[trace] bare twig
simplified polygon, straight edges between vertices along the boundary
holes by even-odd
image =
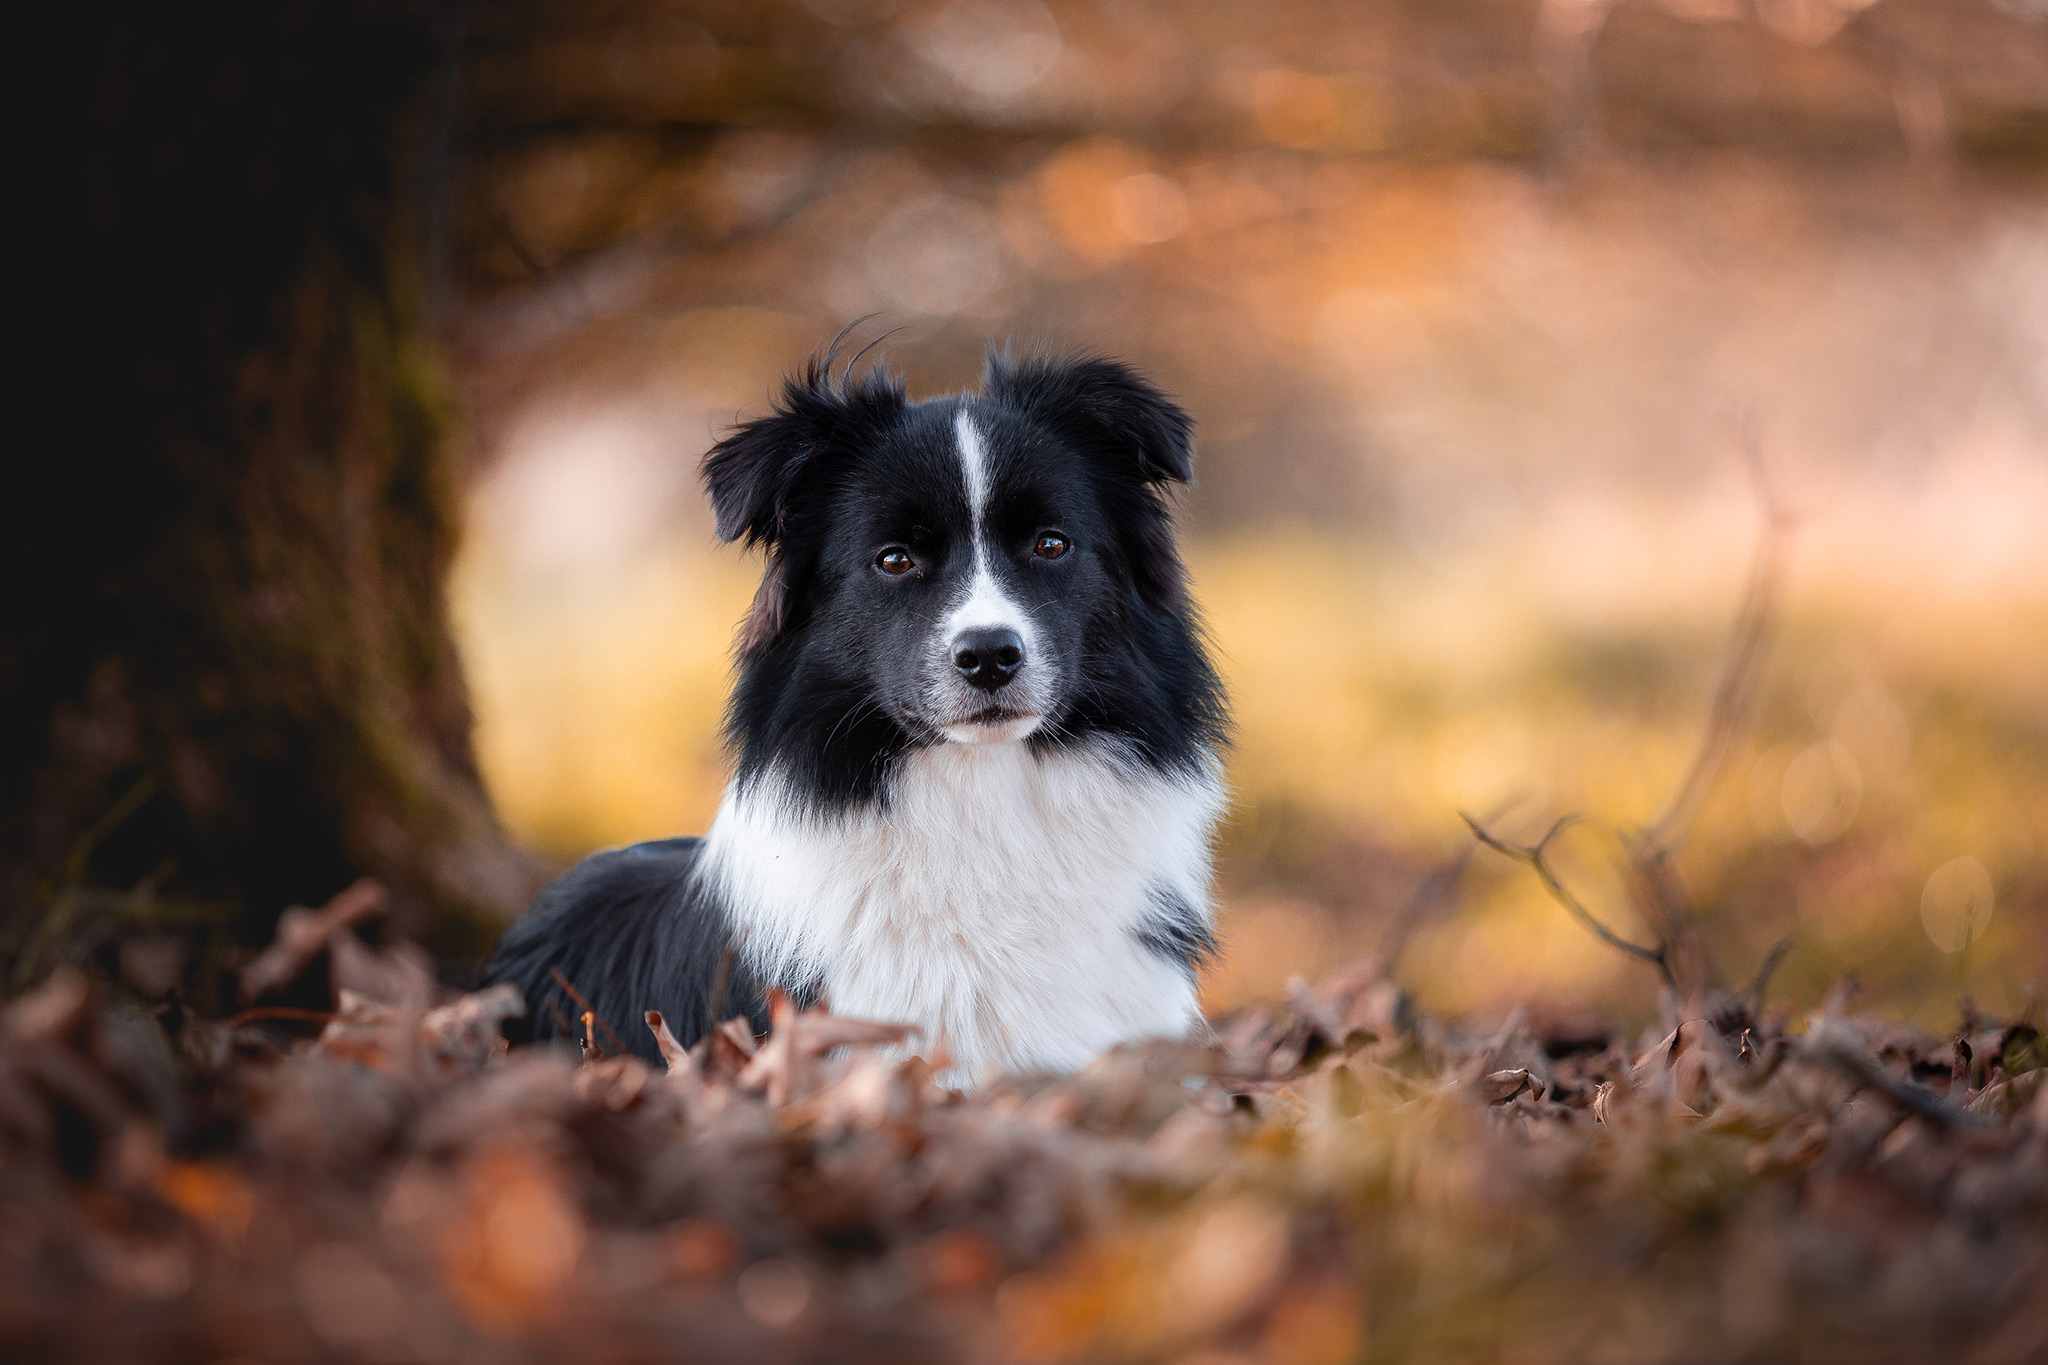
[[[563,992],[569,996],[582,1012],[582,1021],[587,1035],[592,1022],[604,1031],[617,1053],[624,1054],[629,1051],[608,1023],[594,1009],[585,998],[559,970],[550,968],[549,975]]]
[[[1764,995],[1770,981],[1779,966],[1796,941],[1794,936],[1788,935],[1779,940],[1766,952],[1751,983],[1744,994],[1753,1011],[1760,1011]]]
[[[1986,1128],[1987,1122],[1925,1086],[1893,1074],[1869,1050],[1853,1028],[1833,1019],[1822,1019],[1799,1044],[1796,1055],[1810,1063],[1826,1066],[1877,1092],[1901,1110],[1946,1127],[1965,1130]]]
[[[1670,970],[1666,945],[1646,946],[1620,936],[1592,914],[1556,873],[1547,856],[1549,847],[1556,838],[1579,819],[1574,815],[1561,816],[1535,845],[1517,844],[1494,835],[1469,813],[1459,812],[1477,840],[1490,849],[1528,865],[1533,870],[1552,897],[1585,928],[1610,947],[1655,966],[1666,983],[1677,989]]]
[[[1697,912],[1674,864],[1675,856],[1724,773],[1742,732],[1761,677],[1774,624],[1792,518],[1774,490],[1763,462],[1755,420],[1747,417],[1737,438],[1762,512],[1762,526],[1710,710],[1692,761],[1664,810],[1644,828],[1621,835],[1644,920],[1658,924],[1676,976],[1684,976],[1692,989],[1712,986],[1715,974],[1697,932]]]
[[[1469,846],[1433,869],[1421,879],[1386,930],[1372,960],[1378,976],[1383,978],[1392,976],[1414,933],[1428,917],[1453,900],[1470,862],[1471,852]]]
[[[1776,608],[1793,517],[1776,495],[1763,464],[1753,423],[1748,423],[1740,441],[1764,519],[1707,722],[1692,763],[1664,811],[1637,835],[1648,854],[1665,858],[1683,842],[1704,803],[1717,784],[1752,702],[1776,617]]]
[[[1545,855],[1549,844],[1577,818],[1562,817],[1537,845],[1519,845],[1495,837],[1470,815],[1461,813],[1476,837],[1490,848],[1531,866],[1556,901],[1604,944],[1656,966],[1668,988],[1681,997],[1713,988],[1715,974],[1697,930],[1697,914],[1673,860],[1725,770],[1756,692],[1774,621],[1791,517],[1774,492],[1761,457],[1754,420],[1745,422],[1739,440],[1763,513],[1763,524],[1712,705],[1693,760],[1661,814],[1638,830],[1620,832],[1635,900],[1644,923],[1657,929],[1658,941],[1654,947],[1625,940],[1592,915],[1556,874]],[[1758,1002],[1788,943],[1772,949],[1751,987],[1750,1000]]]

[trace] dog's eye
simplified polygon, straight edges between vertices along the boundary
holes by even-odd
[[[900,576],[909,572],[914,566],[914,561],[908,552],[898,546],[880,552],[875,564],[883,573],[893,576]]]
[[[1052,531],[1039,535],[1034,547],[1034,554],[1041,559],[1055,560],[1065,555],[1070,547],[1069,541],[1062,535]]]

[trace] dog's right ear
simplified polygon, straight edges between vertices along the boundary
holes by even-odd
[[[843,371],[836,379],[832,373],[833,353],[813,358],[800,373],[788,378],[769,415],[740,424],[705,456],[702,473],[713,506],[717,535],[726,543],[744,537],[748,544],[773,548],[780,538],[792,493],[803,476],[862,434],[881,430],[901,412],[906,401],[902,379],[876,367],[856,376]]]

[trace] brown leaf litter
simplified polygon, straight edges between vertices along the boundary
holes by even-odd
[[[119,1361],[1119,1361],[2022,1361],[2048,1351],[2048,1102],[2036,1029],[1974,1018],[1949,1042],[1834,1002],[1801,1024],[1733,1007],[1674,1017],[1631,1045],[1581,1017],[1550,1026],[1520,1013],[1480,1029],[1428,1016],[1369,965],[1291,989],[1284,1004],[1218,1019],[1209,1042],[1120,1049],[1070,1078],[1015,1078],[969,1096],[939,1086],[936,1065],[903,1052],[909,1030],[775,1002],[765,1039],[735,1019],[687,1050],[650,1014],[665,1069],[606,1048],[507,1051],[498,1026],[524,1006],[509,986],[437,1000],[394,949],[339,971],[332,1016],[201,1020],[122,1007],[77,975],[53,976],[0,1011],[0,1341],[8,1358]],[[321,953],[371,953],[332,915],[291,928],[253,966],[252,1000]]]

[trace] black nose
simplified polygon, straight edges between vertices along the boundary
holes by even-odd
[[[971,685],[992,692],[1004,686],[1015,676],[1023,661],[1023,643],[1016,631],[1006,628],[973,628],[962,632],[952,641],[952,662],[959,674]]]

